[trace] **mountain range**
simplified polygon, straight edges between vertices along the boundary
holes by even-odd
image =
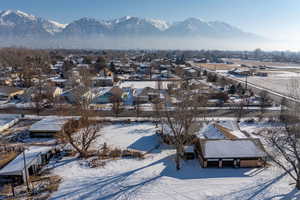
[[[1,12],[0,13],[0,39],[4,40],[6,38],[17,38],[22,39],[26,38],[51,39],[78,38],[105,37],[105,36],[112,37],[175,37],[179,38],[190,37],[205,37],[222,39],[223,38],[244,38],[248,39],[255,38],[259,38],[259,36],[244,31],[227,23],[219,21],[206,21],[195,18],[189,18],[183,21],[171,23],[165,21],[153,19],[147,19],[127,16],[122,18],[110,20],[99,20],[92,18],[82,18],[67,24],[63,24],[32,15],[21,11],[6,10]]]

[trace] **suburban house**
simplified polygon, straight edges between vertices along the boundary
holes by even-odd
[[[150,63],[143,63],[139,65],[138,69],[139,73],[146,74],[150,73],[151,68]]]
[[[159,96],[159,93],[157,93],[157,90],[150,87],[147,87],[143,88],[136,88],[133,92],[133,98],[134,104],[141,104],[148,103],[153,99],[158,96]]]
[[[31,126],[29,130],[31,138],[32,137],[54,137],[54,135],[62,130],[64,126],[69,120],[65,118],[61,117],[47,117],[35,123]]]
[[[218,168],[227,167],[261,167],[265,165],[266,157],[267,155],[260,140],[258,139],[242,138],[244,139],[199,139],[196,145],[196,150],[201,166],[205,168],[208,167],[220,167]]]
[[[24,90],[20,88],[11,87],[7,87],[3,86],[5,87],[0,87],[0,101],[8,101],[10,100],[19,98],[24,92]]]
[[[92,83],[93,87],[106,87],[113,86],[113,77],[111,76],[96,76],[98,77],[93,77],[92,79]]]
[[[78,87],[70,89],[65,91],[60,95],[62,100],[64,100],[69,103],[72,104],[74,104],[79,103],[83,95],[84,94],[88,92],[88,88],[82,86],[78,86]]]
[[[247,68],[235,68],[227,72],[234,75],[244,76],[248,76],[252,75],[252,72]]]
[[[187,68],[184,68],[184,75],[187,77],[197,77],[199,75],[198,71],[197,71],[194,69],[189,67],[185,67]]]
[[[63,92],[63,89],[59,87],[54,87],[50,86],[48,87],[44,86],[46,87],[41,88],[41,94],[47,96],[45,97],[55,98],[59,97]],[[29,102],[30,101],[32,101],[32,99],[35,95],[36,91],[39,90],[39,89],[32,87],[26,90],[22,97],[22,99]]]
[[[116,87],[97,87],[99,88],[94,88],[84,95],[86,99],[87,98],[90,98],[91,100],[91,104],[105,104],[110,103],[112,102],[112,98],[113,96],[118,97],[122,97],[123,92],[120,88]]]
[[[56,78],[51,78],[49,79],[51,84],[57,87],[65,88],[64,87],[66,86],[67,80],[67,79],[60,78],[58,77],[54,77]]]
[[[11,161],[5,166],[1,169],[0,170],[0,177],[3,178],[8,179],[12,182],[22,184],[20,183],[25,183],[27,179],[28,178],[32,175],[35,175],[41,168],[41,167],[47,163],[53,154],[55,150],[53,146],[31,146],[27,148],[26,148],[24,153],[19,154],[16,158]]]

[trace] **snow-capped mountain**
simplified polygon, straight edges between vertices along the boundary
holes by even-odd
[[[19,11],[18,11],[7,10],[0,13],[0,35],[2,36],[15,37],[15,36],[22,37],[49,37],[55,34],[55,33],[60,32],[65,28],[65,25],[59,23],[54,21],[47,20]]]
[[[60,35],[66,37],[78,36],[79,37],[88,37],[94,35],[105,35],[110,33],[111,31],[111,25],[108,23],[104,21],[97,20],[92,18],[82,18],[80,19],[75,21],[69,24],[65,27]]]
[[[125,36],[128,37],[147,37],[151,36],[160,37],[168,37],[172,36],[177,37],[209,37],[213,38],[236,37],[248,37],[252,35],[224,22],[218,21],[209,22],[195,18],[189,18],[181,22],[171,23],[156,19],[147,19],[127,16],[118,19],[106,20],[99,20],[91,18],[84,18],[74,21],[67,25],[38,17],[19,11],[6,10],[0,13],[0,39],[8,37],[12,38],[17,37],[21,38],[23,37],[42,38],[49,37],[52,39],[60,38],[77,37],[84,38],[94,36],[108,36],[112,37],[116,36],[121,37]]]
[[[247,35],[248,34],[239,29],[224,22],[217,21],[209,22],[200,19],[194,18],[189,18],[183,21],[175,23],[166,30],[166,33],[171,36],[194,36],[217,37],[242,37]]]
[[[151,21],[144,19],[143,19],[136,17],[128,17],[129,16],[116,20],[114,20],[112,34],[116,35],[135,36],[143,36],[143,35],[147,36],[151,35],[158,34],[162,31],[154,25]]]

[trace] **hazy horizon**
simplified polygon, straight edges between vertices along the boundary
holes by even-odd
[[[167,38],[164,42],[161,38],[149,38],[133,42],[135,38],[131,38],[130,43],[126,38],[115,40],[121,43],[116,45],[114,40],[111,40],[110,48],[132,49],[132,43],[135,48],[179,49],[213,49],[236,50],[252,50],[256,48],[261,48],[267,50],[283,50],[300,51],[300,39],[297,38],[300,33],[300,25],[297,19],[300,18],[300,14],[297,8],[300,8],[300,1],[294,0],[288,0],[284,1],[276,0],[263,1],[259,0],[205,0],[201,1],[195,0],[184,1],[180,0],[166,0],[162,1],[154,0],[150,1],[144,0],[126,0],[122,1],[114,0],[107,1],[95,0],[86,1],[80,0],[76,1],[66,0],[62,1],[54,0],[50,1],[30,0],[25,1],[13,0],[3,0],[0,7],[0,11],[7,10],[20,10],[36,16],[66,24],[84,17],[106,20],[126,16],[134,16],[144,18],[158,19],[173,22],[181,21],[192,17],[209,21],[223,21],[246,32],[253,33],[266,39],[264,42],[242,41],[228,40],[230,41],[210,40],[203,41],[205,38],[191,38],[187,39],[177,38],[176,40]],[[97,42],[91,42],[81,39],[72,44],[65,41],[57,41],[49,46],[67,46],[65,47],[80,46],[83,48],[90,43],[89,49],[98,46],[107,47],[109,40],[105,40],[97,38]],[[35,41],[36,45],[32,45],[32,47],[45,46],[50,43],[47,41]],[[6,40],[2,42],[1,46],[7,46],[16,45],[15,43],[11,44]],[[28,42],[20,41],[20,46],[24,45],[28,46]]]

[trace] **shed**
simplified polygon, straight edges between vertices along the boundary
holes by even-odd
[[[31,137],[53,137],[54,135],[55,134],[62,130],[64,125],[69,121],[67,118],[59,117],[47,117],[35,123],[31,126],[29,130]]]
[[[30,175],[28,176],[35,174],[41,167],[42,166],[47,163],[47,162],[51,156],[51,151],[55,148],[52,146],[30,146],[25,152],[20,154],[13,160],[0,170],[0,177],[7,178],[9,178],[15,181],[21,181],[25,182],[26,180],[25,171],[25,167],[26,165],[27,175]],[[24,166],[24,162],[25,160],[25,164]]]
[[[200,139],[196,146],[196,150],[202,167],[224,167],[228,166],[235,167],[260,167],[265,164],[265,160],[267,155],[259,139],[242,138],[244,139],[236,139],[232,140],[228,139]]]

